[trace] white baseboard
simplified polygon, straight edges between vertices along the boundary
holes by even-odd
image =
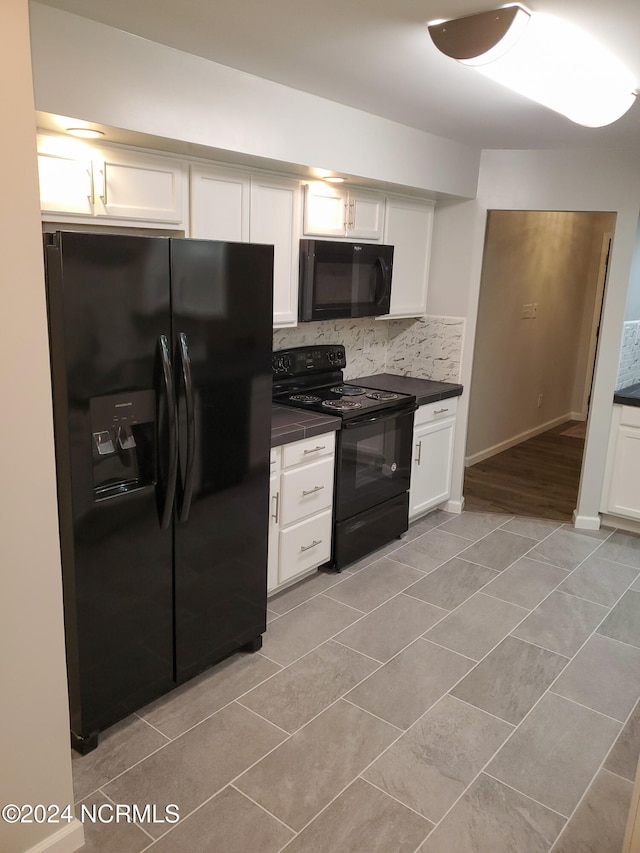
[[[463,513],[465,500],[463,496],[460,500],[449,500],[442,508],[447,512],[459,514]]]
[[[640,533],[640,521],[624,518],[619,516],[602,513],[601,518],[603,527],[617,528],[629,532],[636,533]]]
[[[573,514],[574,527],[579,530],[587,530],[596,531],[600,529],[601,523],[600,516],[590,517],[577,515],[575,510]]]
[[[568,413],[561,416],[536,427],[521,433],[495,445],[465,458],[465,467],[470,467],[501,452],[517,445],[521,443],[569,420],[582,419],[573,413]]]
[[[29,849],[26,853],[74,853],[84,845],[84,832],[82,823],[74,817],[70,822],[57,831]]]

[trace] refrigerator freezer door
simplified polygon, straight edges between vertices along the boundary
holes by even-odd
[[[175,525],[176,678],[183,680],[246,643],[255,640],[265,631],[271,388],[273,246],[179,239],[171,239],[173,328],[177,386],[180,445],[178,508]],[[185,514],[185,499],[191,502]]]
[[[47,279],[65,617],[72,732],[81,749],[100,730],[171,687],[173,681],[172,530],[160,530],[157,491],[163,487],[157,431],[164,394],[156,388],[160,357],[157,343],[162,335],[170,336],[169,242],[165,239],[82,233],[59,232],[46,247]],[[104,454],[97,445],[110,446],[95,436],[109,431],[113,453]]]

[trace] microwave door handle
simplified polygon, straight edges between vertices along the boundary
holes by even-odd
[[[377,294],[378,288],[376,287],[375,305],[381,305],[388,295],[390,288],[390,274],[383,257],[379,256],[376,260],[376,266],[380,266],[380,278],[382,286],[380,295],[378,297]]]

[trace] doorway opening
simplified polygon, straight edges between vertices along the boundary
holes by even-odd
[[[577,502],[599,328],[615,214],[607,212],[489,210],[488,214],[478,310],[469,413],[464,490],[466,508],[571,521]]]

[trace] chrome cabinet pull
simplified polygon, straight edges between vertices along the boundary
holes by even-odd
[[[348,214],[347,229],[354,229],[355,225],[355,202],[351,199],[348,203]]]
[[[101,191],[98,196],[102,199],[105,208],[108,204],[107,195],[107,172],[106,163],[104,163],[102,167],[98,169],[102,177],[102,184]]]
[[[324,489],[324,486],[320,485],[321,486],[316,486],[313,488],[309,490],[303,490],[302,493],[303,496],[307,496],[314,493]]]
[[[434,414],[436,415],[444,413],[450,410],[447,409],[449,408],[442,408],[444,409],[434,410]]]
[[[417,452],[417,456],[414,460],[418,466],[421,462],[421,441],[417,443],[416,448]]]
[[[275,512],[272,516],[275,523],[278,523],[279,509],[279,492],[276,492],[272,497],[275,501]]]
[[[90,191],[89,189],[88,199],[91,205],[95,205],[95,189],[93,169],[93,162],[87,170],[89,178],[89,183]]]
[[[321,544],[322,540],[315,540],[309,545],[300,547],[300,552],[304,552],[320,544]]]
[[[302,454],[306,455],[312,453],[317,452],[326,448],[326,446],[322,445],[324,446],[316,446],[315,448],[309,449],[305,449]]]

